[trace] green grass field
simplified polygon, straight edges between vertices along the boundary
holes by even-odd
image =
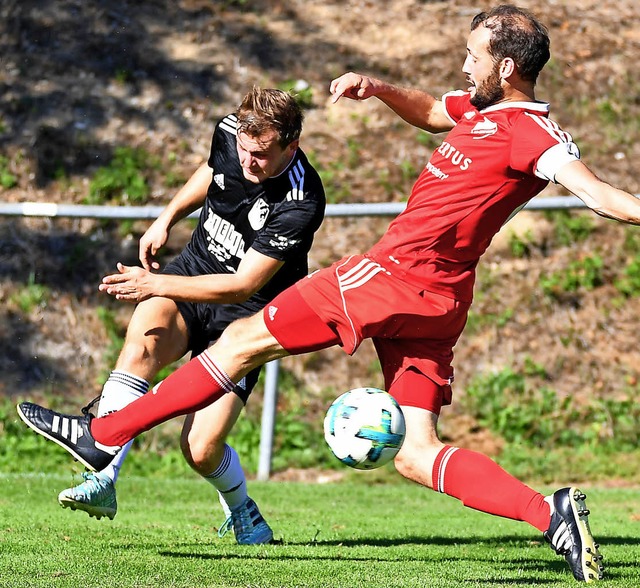
[[[0,587],[34,587],[292,587],[353,588],[357,587],[576,586],[563,559],[553,553],[535,530],[524,524],[492,517],[466,509],[453,499],[406,483],[371,484],[366,473],[347,483],[315,484],[272,482],[250,484],[250,491],[274,529],[277,543],[266,546],[237,546],[231,534],[218,539],[215,528],[223,519],[212,488],[194,476],[175,479],[123,476],[119,483],[119,512],[114,521],[90,519],[85,513],[65,511],[57,505],[56,494],[71,482],[71,476],[0,474]],[[608,576],[601,586],[640,587],[640,490],[583,488],[588,492],[592,530],[601,544]]]

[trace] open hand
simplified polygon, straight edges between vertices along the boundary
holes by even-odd
[[[99,290],[113,296],[118,300],[135,303],[143,301],[156,295],[154,288],[157,284],[159,275],[154,274],[143,268],[136,266],[127,266],[118,262],[117,267],[118,273],[105,276],[99,286]]]

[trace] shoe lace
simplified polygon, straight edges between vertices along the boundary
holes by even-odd
[[[90,412],[93,407],[100,401],[101,396],[99,395],[92,400],[84,407],[80,410],[85,417],[86,415],[91,414]]]
[[[254,526],[254,522],[248,509],[245,504],[230,515],[219,529],[218,534],[221,537],[225,535],[231,528],[233,528],[235,536],[238,537],[250,530]]]
[[[220,537],[224,537],[228,531],[232,528],[233,522],[233,520],[231,516],[229,516],[220,527],[218,531],[218,536]]]
[[[88,488],[89,492],[95,492],[99,494],[103,492],[103,486],[101,485],[93,472],[82,472],[82,477],[84,481],[83,484],[89,487]]]

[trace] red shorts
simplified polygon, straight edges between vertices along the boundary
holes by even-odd
[[[365,338],[371,338],[378,353],[387,389],[401,405],[418,406],[439,414],[440,406],[451,403],[451,393],[453,348],[465,326],[469,304],[413,287],[393,276],[390,271],[365,255],[346,257],[329,267],[312,274],[278,296],[264,309],[265,322],[270,332],[289,353],[298,354],[338,345],[351,356]]]

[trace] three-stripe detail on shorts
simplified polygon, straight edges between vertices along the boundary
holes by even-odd
[[[342,292],[359,287],[371,280],[377,274],[386,270],[381,265],[368,259],[364,259],[341,275],[336,271],[339,287]]]

